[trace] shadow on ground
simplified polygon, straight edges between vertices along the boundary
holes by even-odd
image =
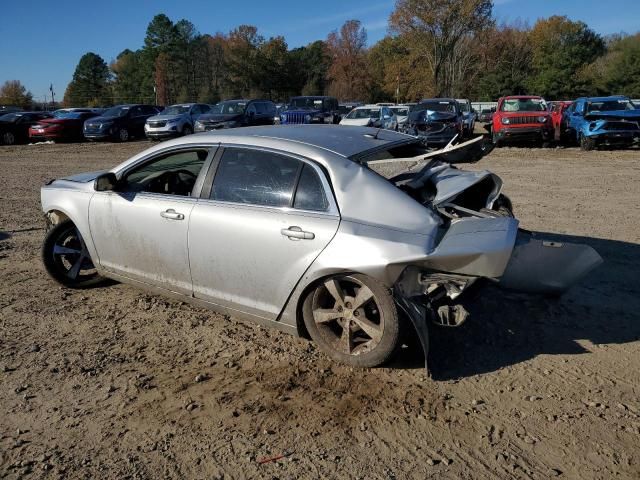
[[[449,380],[490,372],[531,359],[541,354],[584,354],[590,352],[590,345],[627,343],[640,340],[640,276],[640,245],[624,242],[539,232],[539,236],[562,242],[583,243],[592,246],[604,258],[604,263],[559,299],[511,293],[490,286],[483,290],[472,307],[470,316],[465,324],[457,328],[430,327],[430,343],[429,366],[432,377],[436,380]],[[412,344],[402,352],[390,368],[422,368],[424,364],[418,346]]]

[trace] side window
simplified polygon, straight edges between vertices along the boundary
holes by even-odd
[[[236,148],[225,149],[216,173],[210,198],[215,200],[257,205],[279,207],[285,207],[290,206],[296,180],[301,163],[297,160],[268,152]]]
[[[170,153],[155,159],[127,173],[122,182],[121,190],[132,192],[147,192],[174,195],[190,196],[197,178],[208,155],[208,149],[197,149]]]
[[[295,193],[294,208],[313,211],[327,211],[329,206],[322,183],[315,170],[309,165],[305,164],[301,173],[300,179]]]
[[[576,105],[576,106],[575,110],[581,114],[584,113],[584,102],[578,102]]]
[[[265,103],[261,102],[259,102],[255,104],[257,112],[257,113],[261,115],[266,114],[266,112]]]
[[[205,104],[201,104],[200,106],[199,104],[200,109],[200,113],[203,114],[209,112],[210,108],[210,106]]]
[[[131,108],[130,113],[130,117],[137,117],[141,115],[142,115],[142,107],[138,106]]]
[[[247,115],[256,114],[256,105],[254,102],[247,107]]]

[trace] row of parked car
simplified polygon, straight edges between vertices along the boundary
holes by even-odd
[[[508,142],[536,142],[546,146],[552,143],[577,144],[584,150],[591,150],[601,145],[630,146],[640,141],[640,106],[636,106],[628,97],[622,96],[592,97],[582,97],[572,101],[563,101],[547,102],[540,96],[507,96],[499,99],[495,110],[481,110],[478,120],[486,123],[495,145],[500,146]]]
[[[227,100],[214,105],[191,103],[173,105],[166,108],[140,104],[118,105],[105,110],[85,108],[62,109],[54,112],[15,112],[0,116],[0,138],[4,144],[23,143],[46,140],[65,141],[99,140],[126,141],[135,136],[158,140],[199,132],[235,127],[280,124],[333,124],[374,127],[398,131],[418,137],[428,146],[442,147],[456,138],[464,139],[473,135],[476,120],[485,123],[496,147],[512,141],[536,142],[545,145],[555,142],[575,142],[587,151],[603,144],[631,145],[640,139],[640,112],[629,98],[621,96],[580,98],[571,102],[547,102],[540,96],[508,96],[500,98],[495,109],[475,112],[468,99],[439,98],[424,99],[419,102],[403,104],[381,103],[366,105],[356,102],[340,104],[335,98],[327,96],[301,96],[292,98],[287,105],[277,105],[270,100],[258,99]]]

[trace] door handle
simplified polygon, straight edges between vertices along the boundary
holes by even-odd
[[[315,234],[307,231],[303,231],[300,227],[296,226],[291,226],[281,230],[281,234],[288,237],[292,240],[301,240],[299,239],[311,240],[315,238]]]
[[[182,220],[185,218],[184,214],[176,212],[174,209],[168,209],[160,213],[161,217],[173,220]]]

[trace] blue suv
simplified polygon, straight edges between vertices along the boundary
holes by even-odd
[[[334,97],[324,96],[300,96],[291,98],[285,110],[280,113],[280,124],[337,124],[340,120],[339,102]]]
[[[563,114],[562,122],[568,133],[570,138],[573,136],[583,150],[591,150],[600,145],[610,145],[631,146],[636,142],[640,141],[640,110],[625,96],[610,96],[608,97],[586,97],[578,98]]]

